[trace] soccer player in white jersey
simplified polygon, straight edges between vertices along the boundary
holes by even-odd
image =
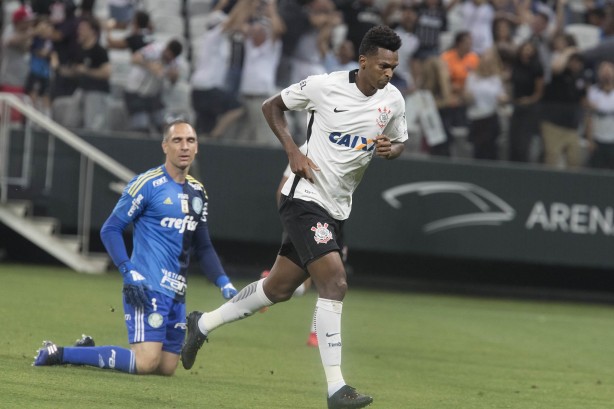
[[[162,144],[166,158],[165,163],[139,175],[129,182],[113,211],[101,229],[101,239],[113,261],[123,276],[124,311],[130,349],[117,346],[95,346],[92,338],[85,336],[72,347],[60,347],[47,340],[39,351],[33,365],[38,366],[65,364],[88,365],[135,374],[174,375],[185,334],[187,272],[191,253],[195,256],[208,279],[219,287],[224,298],[231,299],[237,292],[225,273],[210,239],[207,226],[208,208],[208,197],[202,184],[187,173],[199,149],[196,132],[190,124],[181,119],[167,125]],[[130,223],[134,226],[132,256],[128,255],[122,233]]]
[[[398,61],[398,51],[402,41],[389,27],[377,26],[368,31],[361,42],[359,56],[359,69],[312,76],[283,90],[263,103],[263,112],[271,128],[285,149],[293,174],[282,189],[282,198],[279,210],[284,230],[288,233],[268,277],[248,285],[231,300],[214,311],[203,313],[194,310],[188,316],[186,341],[181,353],[182,365],[189,370],[194,363],[197,352],[212,331],[220,326],[249,316],[263,307],[290,299],[294,291],[307,277],[311,277],[318,291],[316,326],[320,354],[328,385],[328,408],[360,408],[368,405],[374,400],[346,384],[341,369],[341,323],[342,303],[347,289],[346,274],[340,253],[343,246],[343,225],[350,213],[353,194],[373,156],[392,160],[402,153],[407,136],[404,98],[390,82]],[[288,110],[307,110],[310,114],[306,154],[301,153],[290,134],[284,112]]]

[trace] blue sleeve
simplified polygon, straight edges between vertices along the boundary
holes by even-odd
[[[123,221],[112,213],[102,226],[100,234],[103,243],[108,253],[116,266],[118,267],[123,263],[130,260],[129,259],[123,237],[123,232],[128,223]]]
[[[223,268],[216,252],[210,238],[207,225],[204,223],[199,223],[199,225],[195,232],[195,240],[196,244],[195,249],[195,255],[200,264],[201,270],[209,280],[217,286],[221,287],[230,282]]]

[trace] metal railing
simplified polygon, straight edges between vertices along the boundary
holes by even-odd
[[[30,185],[31,181],[33,138],[48,136],[47,153],[45,168],[45,190],[51,189],[54,163],[55,139],[60,140],[80,154],[80,165],[78,195],[78,208],[77,233],[79,238],[81,253],[86,255],[89,251],[89,236],[91,225],[91,213],[94,166],[100,167],[119,179],[122,183],[127,183],[134,177],[135,173],[67,129],[56,123],[37,110],[29,103],[27,98],[21,98],[13,94],[5,93],[0,93],[0,204],[7,204],[8,198],[9,186],[18,186],[26,188]],[[24,132],[24,144],[21,168],[19,176],[9,175],[10,146],[11,142],[11,129],[14,125],[11,121],[11,110],[16,110],[24,116],[23,128]],[[45,132],[31,132],[34,125]]]

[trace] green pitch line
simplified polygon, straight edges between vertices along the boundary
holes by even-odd
[[[343,328],[343,369],[346,382],[375,397],[373,408],[392,409],[533,409],[611,409],[614,401],[614,307],[600,305],[520,301],[357,290],[351,288],[344,303]],[[95,337],[98,344],[127,345],[120,300],[121,278],[113,272],[102,276],[80,275],[64,269],[0,264],[0,408],[197,408],[302,409],[324,407],[325,382],[318,351],[305,346],[316,296],[314,292],[213,332],[190,372],[179,368],[173,378],[135,376],[85,367],[31,367],[32,357],[44,338],[69,345],[84,332]],[[212,309],[223,302],[218,290],[198,275],[189,279],[188,309]]]

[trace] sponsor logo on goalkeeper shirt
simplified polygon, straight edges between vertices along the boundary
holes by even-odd
[[[191,216],[185,216],[183,219],[179,218],[165,217],[160,221],[160,225],[167,228],[174,229],[178,230],[179,233],[184,233],[185,230],[191,231],[195,231],[196,227],[197,227],[198,221],[193,219],[195,218]]]
[[[130,208],[128,212],[128,216],[131,217],[133,216],[135,211],[139,208],[142,201],[144,197],[140,194],[132,201],[132,205]]]
[[[188,182],[188,185],[194,189],[194,190],[198,191],[202,191],[203,189],[201,185],[200,184]]]
[[[185,277],[179,274],[169,271],[165,269],[162,269],[163,276],[160,282],[160,286],[164,288],[168,289],[174,292],[179,295],[185,295],[187,285]]]
[[[155,188],[160,186],[168,181],[166,177],[167,176],[164,176],[160,178],[153,181],[153,187]]]

